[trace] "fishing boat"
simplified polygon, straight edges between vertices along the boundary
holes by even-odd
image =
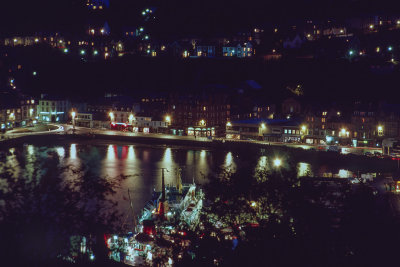
[[[137,218],[137,223],[134,231],[124,236],[112,235],[106,236],[106,243],[109,250],[109,257],[115,261],[122,262],[129,265],[136,266],[146,263],[150,264],[156,259],[163,259],[166,266],[172,266],[174,256],[171,251],[179,251],[177,258],[181,257],[190,244],[187,234],[187,230],[194,230],[198,225],[203,202],[204,195],[201,189],[193,183],[191,184],[182,184],[181,174],[181,170],[178,170],[177,175],[176,186],[165,186],[165,182],[164,173],[166,169],[162,167],[162,188],[161,192],[153,191],[153,196],[151,201],[147,202],[141,213]],[[131,200],[130,193],[128,193]]]

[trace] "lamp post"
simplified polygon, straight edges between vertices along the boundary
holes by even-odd
[[[109,112],[109,116],[112,123],[114,120],[114,113],[113,112]]]
[[[76,113],[77,112],[73,111],[71,113],[72,119],[73,129],[75,132],[75,119]]]
[[[135,118],[133,114],[130,114],[129,118],[129,122],[132,126],[133,125],[133,121]]]
[[[304,136],[305,135],[307,134],[307,127],[304,125],[301,126],[301,130]]]
[[[171,123],[171,118],[168,114],[165,118],[165,120],[168,124],[169,126]]]

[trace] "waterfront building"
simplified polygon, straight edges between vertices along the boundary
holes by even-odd
[[[189,94],[172,94],[170,97],[168,112],[171,120],[171,133],[179,135],[200,136],[205,137],[221,135],[224,135],[225,127],[226,123],[230,120],[230,103],[227,95],[223,93],[206,93],[204,90],[200,92]]]
[[[76,126],[84,127],[93,128],[93,114],[89,113],[82,113],[78,112],[77,114],[76,112],[75,118],[71,118],[76,121],[71,122],[74,123],[75,123]]]
[[[38,117],[37,108],[37,102],[32,98],[28,98],[24,100],[21,100],[21,125],[24,126],[32,125],[32,124],[37,122]]]
[[[263,140],[271,142],[283,142],[287,143],[296,142],[302,142],[302,141],[307,133],[307,129],[303,127],[300,121],[291,120],[273,119],[252,119],[248,120],[244,120],[228,122],[226,125],[226,139],[249,140]]]
[[[42,94],[41,98],[38,102],[37,110],[38,116],[38,120],[42,122],[67,122],[69,119],[69,114],[71,107],[70,101],[60,98],[47,96]]]

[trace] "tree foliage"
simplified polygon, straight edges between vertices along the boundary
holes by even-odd
[[[116,177],[112,179],[108,177],[99,177],[87,166],[78,167],[61,165],[57,154],[49,154],[47,158],[43,160],[30,161],[16,154],[15,158],[19,165],[11,164],[6,161],[0,165],[0,251],[9,258],[13,259],[15,267],[27,262],[40,262],[44,263],[53,260],[59,256],[68,254],[71,235],[95,236],[99,238],[97,244],[101,246],[103,233],[119,230],[120,215],[114,207],[118,204],[109,197],[115,193],[115,189],[124,177]]]

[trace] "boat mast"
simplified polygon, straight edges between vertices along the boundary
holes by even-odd
[[[164,218],[165,208],[164,204],[166,200],[165,183],[164,170],[165,170],[169,171],[165,168],[161,168],[162,172],[162,193],[161,198],[159,202],[158,210],[158,214],[163,220]]]
[[[132,200],[130,194],[129,187],[128,190],[128,195],[130,203],[130,206],[133,218],[133,226],[135,230],[136,233],[137,231],[137,224],[133,208],[133,205]]]

